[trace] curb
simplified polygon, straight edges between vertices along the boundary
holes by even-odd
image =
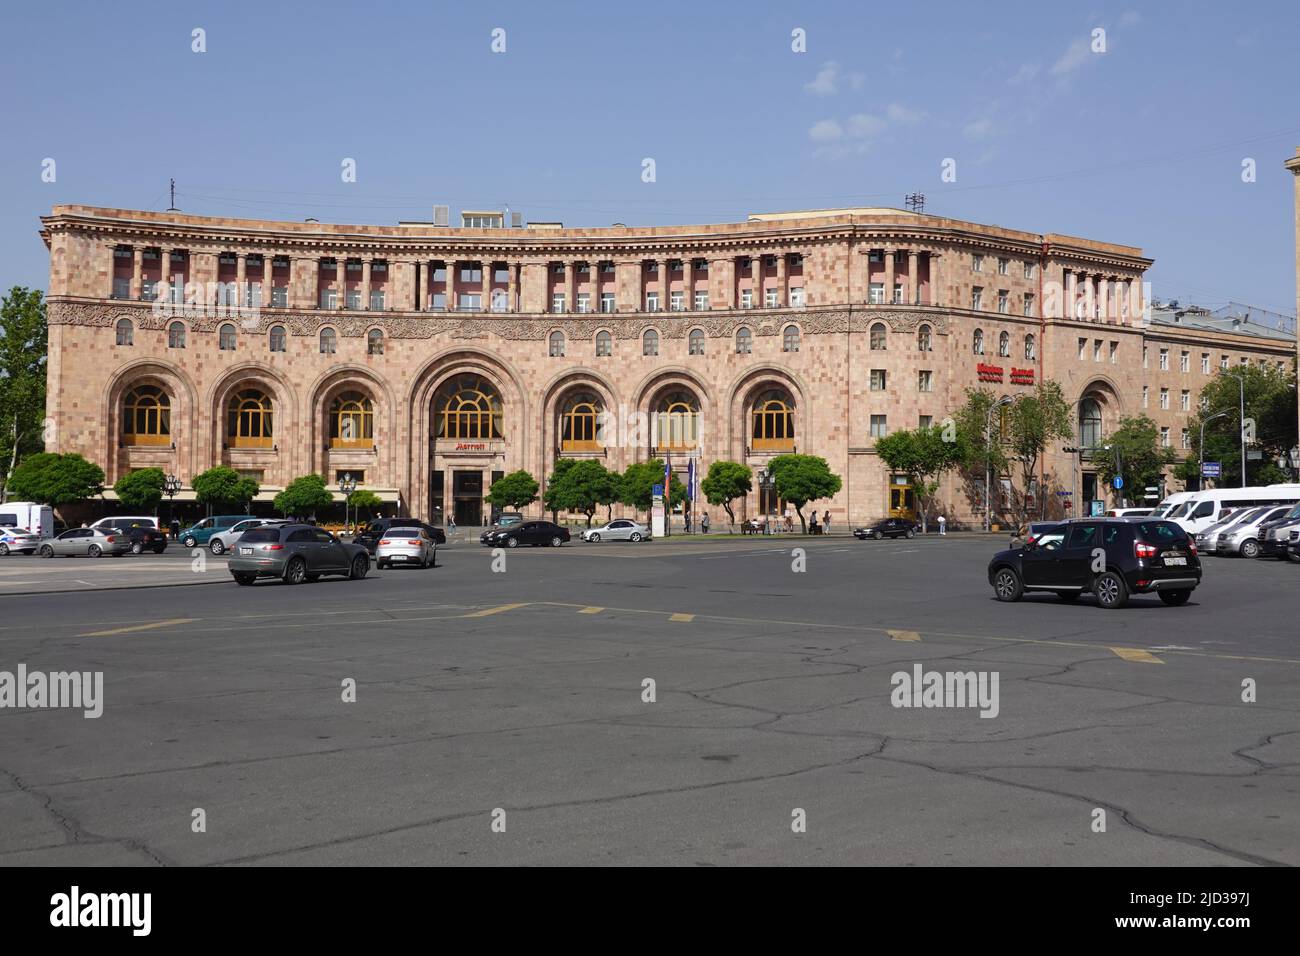
[[[186,587],[212,585],[230,582],[218,580],[203,580],[202,581],[182,582],[157,584],[119,585],[73,589],[55,589],[24,591],[7,591],[0,593],[0,597],[7,597],[62,594],[84,594],[105,591],[115,591]]]

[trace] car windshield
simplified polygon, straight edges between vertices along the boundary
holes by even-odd
[[[1174,519],[1185,516],[1187,512],[1191,507],[1194,502],[1184,502],[1174,507],[1168,514],[1161,516],[1165,518]]]
[[[253,528],[243,534],[239,543],[243,545],[265,542],[278,542],[280,537],[280,531],[278,527],[272,526],[263,526],[261,527]]]

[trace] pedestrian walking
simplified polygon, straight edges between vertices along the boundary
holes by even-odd
[[[946,536],[946,520],[945,516],[941,514],[938,517],[939,536]]]
[[[818,523],[818,517],[816,511],[814,510],[811,515],[809,527],[809,534],[816,535],[820,533],[820,527]]]
[[[448,521],[448,532],[451,534],[455,534],[457,527],[453,516],[449,516]]]
[[[793,532],[793,514],[790,508],[787,506],[784,513],[784,527],[786,532],[791,533]]]
[[[825,510],[823,516],[822,524],[823,526],[823,534],[830,534],[831,518],[829,510]]]
[[[701,518],[701,529],[703,534],[707,535],[709,531],[710,520],[709,515],[706,511]]]
[[[692,525],[691,514],[689,510],[684,512],[684,525],[685,533],[690,534],[692,529]]]

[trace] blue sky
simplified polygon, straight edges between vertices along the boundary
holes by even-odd
[[[1218,305],[1231,299],[1295,314],[1293,178],[1281,165],[1300,142],[1292,46],[1300,19],[1295,4],[1126,3],[1093,7],[1036,3],[653,3],[317,3],[309,5],[257,3],[60,3],[9,5],[1,15],[6,41],[0,69],[0,115],[6,135],[0,155],[0,284],[44,287],[49,269],[36,218],[59,201],[163,210],[170,176],[185,212],[366,223],[429,218],[437,201],[459,208],[510,206],[532,219],[562,219],[567,225],[660,224],[737,220],[754,211],[856,204],[900,205],[905,192],[922,190],[930,212],[1033,231],[1052,231],[1141,246],[1157,263],[1151,274],[1155,295]],[[191,30],[206,30],[207,53],[191,52]],[[341,182],[340,162],[357,160],[357,182]],[[56,159],[57,182],[41,182],[41,162]],[[505,29],[506,52],[491,52],[492,29]],[[656,160],[657,182],[640,180],[645,157]],[[956,159],[956,182],[941,182],[941,163]],[[1256,160],[1256,182],[1242,183],[1242,161]],[[791,50],[794,29],[806,31],[806,53]],[[1105,29],[1105,53],[1090,50],[1096,28]]]

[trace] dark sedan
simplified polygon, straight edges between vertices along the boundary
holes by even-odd
[[[885,537],[894,538],[904,537],[909,539],[915,536],[917,524],[909,519],[897,518],[887,518],[868,526],[856,528],[853,533],[856,538],[863,540],[870,538],[878,540]]]
[[[149,550],[157,554],[163,553],[167,546],[168,540],[166,534],[157,528],[144,525],[136,525],[131,527],[103,528],[110,533],[125,536],[130,542],[130,552],[137,555]]]
[[[481,535],[480,541],[484,546],[514,548],[522,545],[559,547],[570,541],[570,533],[568,529],[549,521],[526,521],[512,526],[490,528]]]
[[[413,528],[422,528],[436,544],[442,545],[446,543],[446,536],[444,530],[413,518],[382,518],[371,521],[364,530],[355,536],[352,542],[365,548],[369,555],[374,556],[378,542],[390,528],[408,527]]]
[[[259,527],[244,533],[231,550],[228,567],[235,581],[241,585],[251,585],[263,577],[281,578],[287,585],[314,581],[325,575],[334,574],[353,579],[363,579],[369,570],[370,558],[365,548],[356,544],[342,542],[331,533],[315,526],[298,524],[284,524]]]

